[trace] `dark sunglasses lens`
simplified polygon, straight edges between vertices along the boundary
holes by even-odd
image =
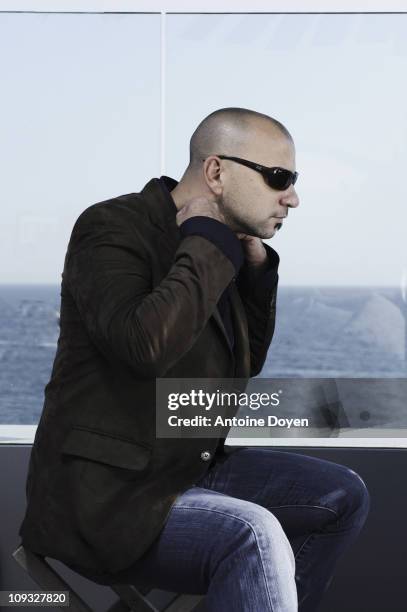
[[[271,188],[278,190],[286,190],[292,183],[293,185],[297,177],[289,171],[281,168],[266,173],[265,175],[266,181]]]

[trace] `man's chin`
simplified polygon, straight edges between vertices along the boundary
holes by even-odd
[[[246,231],[242,232],[250,236],[256,237],[262,239],[269,239],[273,237],[277,231],[276,228],[277,225],[281,226],[281,223],[275,224],[273,221],[273,225],[266,224],[261,227],[256,228],[251,228],[250,230],[246,229]]]
[[[263,239],[270,239],[274,237],[278,230],[276,225],[275,227],[272,227],[272,228],[265,231],[259,236]],[[278,225],[280,225],[279,223]]]
[[[281,222],[274,223],[276,222],[274,221],[272,226],[268,228],[267,229],[264,238],[270,238],[274,237],[277,232],[280,231],[283,225]]]

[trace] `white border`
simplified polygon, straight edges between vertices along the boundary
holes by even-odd
[[[35,433],[38,426],[30,425],[16,425],[0,424],[0,445],[15,444],[32,444],[34,440]]]
[[[72,13],[79,12],[125,12],[136,13],[140,12],[155,13],[173,12],[190,13],[252,13],[263,12],[267,13],[278,12],[287,13],[330,12],[351,12],[407,12],[407,0],[243,0],[0,0],[0,11],[66,12]]]
[[[407,436],[407,430],[381,430],[379,429],[374,431],[385,436],[372,438],[368,437],[356,437],[364,434],[369,435],[369,430],[353,429],[341,434],[337,437],[333,438],[298,438],[294,437],[286,438],[236,438],[228,437],[226,441],[226,445],[237,446],[263,446],[284,447],[305,447],[358,448],[407,448]],[[34,425],[0,425],[0,445],[32,445],[37,427]],[[396,437],[403,431],[406,435],[404,438]]]
[[[351,449],[364,448],[402,449],[407,448],[407,438],[388,438],[384,437],[370,438],[347,437],[325,438],[298,438],[293,437],[289,438],[252,438],[248,439],[238,438],[228,438],[225,444],[233,446],[272,446],[277,448],[284,447],[295,447],[306,448],[310,447],[337,448],[347,448]],[[355,437],[359,432],[355,431]],[[397,436],[397,431],[393,433]],[[376,433],[380,433],[379,429]]]

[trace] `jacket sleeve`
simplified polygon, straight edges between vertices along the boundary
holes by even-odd
[[[262,370],[274,332],[275,326],[279,257],[276,251],[267,244],[263,243],[267,253],[268,261],[268,267],[260,273],[254,273],[248,266],[243,265],[236,280],[237,287],[246,312],[250,349],[251,377],[257,376]]]
[[[141,378],[160,377],[192,347],[211,316],[222,293],[236,273],[233,263],[215,244],[203,237],[195,235],[187,236],[181,240],[168,275],[156,286],[152,287],[151,266],[148,249],[143,242],[143,232],[97,221],[76,222],[65,260],[63,279],[75,302],[88,333],[94,343],[107,359],[124,362]]]
[[[244,257],[243,251],[240,240],[237,238],[236,233],[231,230],[226,224],[215,219],[203,216],[194,216],[183,222],[180,227],[181,236],[194,235],[201,235],[212,242],[221,249],[224,254],[227,255],[234,265],[237,275],[243,263]]]

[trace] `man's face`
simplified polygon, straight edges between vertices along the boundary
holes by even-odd
[[[293,185],[284,191],[278,191],[267,185],[261,173],[230,160],[221,160],[223,171],[223,188],[219,203],[222,207],[229,227],[236,232],[241,232],[261,238],[271,238],[283,224],[283,218],[288,215],[289,208],[293,208],[299,206],[299,199]],[[288,138],[276,131],[267,133],[259,131],[258,136],[254,137],[251,145],[244,154],[230,154],[270,167],[278,166],[295,172],[295,149],[293,144]]]

